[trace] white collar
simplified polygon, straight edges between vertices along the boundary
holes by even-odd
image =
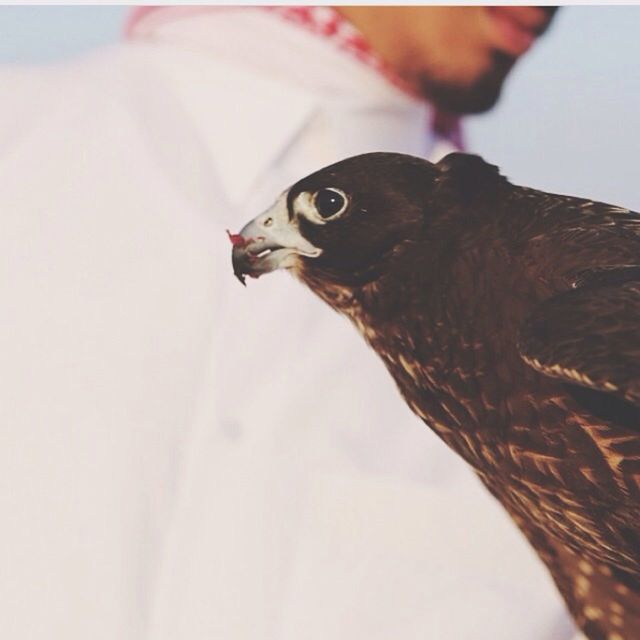
[[[153,59],[158,61],[203,141],[212,151],[212,160],[232,205],[241,202],[253,184],[283,152],[317,109],[328,101],[352,107],[378,105],[423,118],[427,127],[428,105],[406,95],[374,71],[339,51],[323,40],[300,29],[267,12],[243,9],[204,12],[172,20],[155,20],[133,34],[135,42],[154,42]],[[313,61],[313,69],[309,69],[306,61]],[[300,56],[291,53],[302,52]]]

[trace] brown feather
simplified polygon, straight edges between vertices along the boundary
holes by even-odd
[[[324,251],[322,258],[300,260],[295,274],[331,306],[349,317],[386,365],[411,409],[469,464],[514,519],[548,567],[575,620],[590,640],[628,640],[640,637],[640,215],[619,207],[513,186],[479,158],[456,154],[437,165],[394,154],[370,154],[338,163],[299,182],[289,192],[290,201],[300,192],[335,186],[350,194],[351,210],[335,223],[302,226],[304,236]]]

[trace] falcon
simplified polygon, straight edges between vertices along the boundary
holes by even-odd
[[[284,267],[336,310],[348,317],[386,365],[410,408],[473,468],[476,474],[512,517],[548,568],[575,621],[590,640],[631,640],[640,638],[640,215],[624,208],[514,185],[480,157],[455,152],[436,164],[402,154],[374,153],[348,158],[298,181],[266,211],[232,237],[234,274],[243,281]]]

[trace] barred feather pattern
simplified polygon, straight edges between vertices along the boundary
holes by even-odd
[[[292,193],[336,184],[364,207],[342,222],[309,231],[313,244],[324,250],[322,260],[300,260],[294,274],[332,307],[347,316],[388,368],[409,407],[473,468],[490,492],[499,500],[546,564],[579,627],[590,640],[634,640],[640,637],[640,230],[640,215],[621,207],[514,186],[479,158],[453,153],[436,166],[426,163],[421,178],[419,161],[392,154],[371,154],[339,163],[292,186]],[[379,225],[389,225],[388,240]],[[367,246],[367,238],[375,238],[375,246]]]

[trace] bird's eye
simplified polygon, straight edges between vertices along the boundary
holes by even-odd
[[[344,212],[348,204],[348,199],[345,193],[338,189],[334,188],[323,188],[316,192],[313,197],[313,203],[318,214],[325,220],[333,218],[338,216]]]

